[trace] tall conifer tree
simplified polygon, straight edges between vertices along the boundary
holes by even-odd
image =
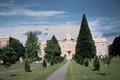
[[[59,62],[60,57],[61,58],[60,54],[61,56],[61,49],[59,45],[58,41],[54,35],[53,35],[50,41],[49,39],[47,42],[47,46],[45,48],[45,53],[46,53],[45,57],[47,61],[48,62],[52,63],[52,65],[55,63]]]
[[[85,58],[91,58],[95,55],[96,51],[96,49],[94,41],[92,37],[91,31],[90,31],[87,20],[85,15],[84,13],[82,20],[80,29],[77,40],[76,47],[75,52],[76,50],[75,54],[76,58],[80,58],[80,57]],[[80,59],[76,59],[78,60]]]

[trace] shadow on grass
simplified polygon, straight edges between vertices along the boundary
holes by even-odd
[[[106,76],[106,73],[96,73],[97,75]]]
[[[106,73],[99,72],[97,70],[93,69],[91,70],[96,71],[99,73],[94,73],[97,75],[106,76]]]
[[[9,76],[16,76],[18,75],[12,74]]]

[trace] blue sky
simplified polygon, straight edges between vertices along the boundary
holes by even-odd
[[[76,39],[80,26],[80,24],[83,13],[85,13],[87,17],[91,31],[92,31],[93,37],[98,37],[102,36],[107,38],[110,44],[116,36],[120,35],[120,7],[119,9],[120,0],[0,0],[0,37],[3,37],[12,36],[19,39],[20,41],[24,43],[26,39],[26,37],[25,33],[29,31],[33,31],[33,32],[37,33],[38,36],[40,40],[52,38],[51,37],[54,33],[58,39],[64,39],[66,36],[66,30],[69,25],[71,36],[75,39]]]

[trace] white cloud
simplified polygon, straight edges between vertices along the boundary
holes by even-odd
[[[27,11],[23,11],[23,13],[20,13],[27,16],[42,16],[46,17],[59,15],[64,14],[66,13],[62,11],[35,11],[25,10]]]
[[[67,31],[67,27],[69,27],[71,36],[74,40],[75,39],[77,38],[80,27],[80,24],[76,24],[72,23],[71,24],[63,23],[63,24],[47,25],[36,25],[38,26],[30,25],[18,25],[15,27],[6,27],[0,28],[0,37],[12,36],[20,40],[21,42],[25,43],[26,39],[26,35],[23,34],[29,31],[42,31],[42,33],[48,33],[48,35],[44,35],[44,34],[38,36],[40,40],[50,39],[51,38],[53,34],[57,37],[57,39],[61,40],[66,38]],[[94,24],[93,24],[92,20],[90,23],[89,21],[90,26],[94,26],[95,27],[90,27],[92,32],[93,36],[100,36],[101,34],[100,32],[96,31],[97,30],[93,28],[98,28],[93,25],[99,25],[98,24],[100,23],[95,23],[95,22],[94,20]],[[49,28],[46,30],[44,29]]]
[[[66,13],[67,12],[61,11],[50,11],[52,10],[44,11],[45,10],[41,11],[43,10],[39,11],[32,10],[20,8],[16,8],[16,9],[8,11],[4,11],[2,12],[1,10],[0,14],[1,16],[14,15],[19,15],[32,16],[40,16],[47,17],[51,16],[62,15]]]

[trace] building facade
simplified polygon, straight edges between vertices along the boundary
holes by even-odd
[[[0,38],[0,48],[2,48],[8,45],[9,45],[9,38]]]
[[[76,40],[70,38],[70,36],[66,36],[68,37],[64,40],[60,40],[62,41],[58,40],[58,41],[61,48],[61,52],[62,52],[61,56],[66,56],[66,59],[72,59],[73,55],[75,55],[75,52]],[[108,44],[106,39],[102,37],[98,37],[100,38],[95,38],[94,40],[96,48],[96,55],[100,57],[104,57],[108,55]],[[41,40],[40,43],[40,49],[39,54],[38,52],[39,57],[44,57],[45,53],[46,54],[44,50],[44,49],[46,46],[46,40]]]

